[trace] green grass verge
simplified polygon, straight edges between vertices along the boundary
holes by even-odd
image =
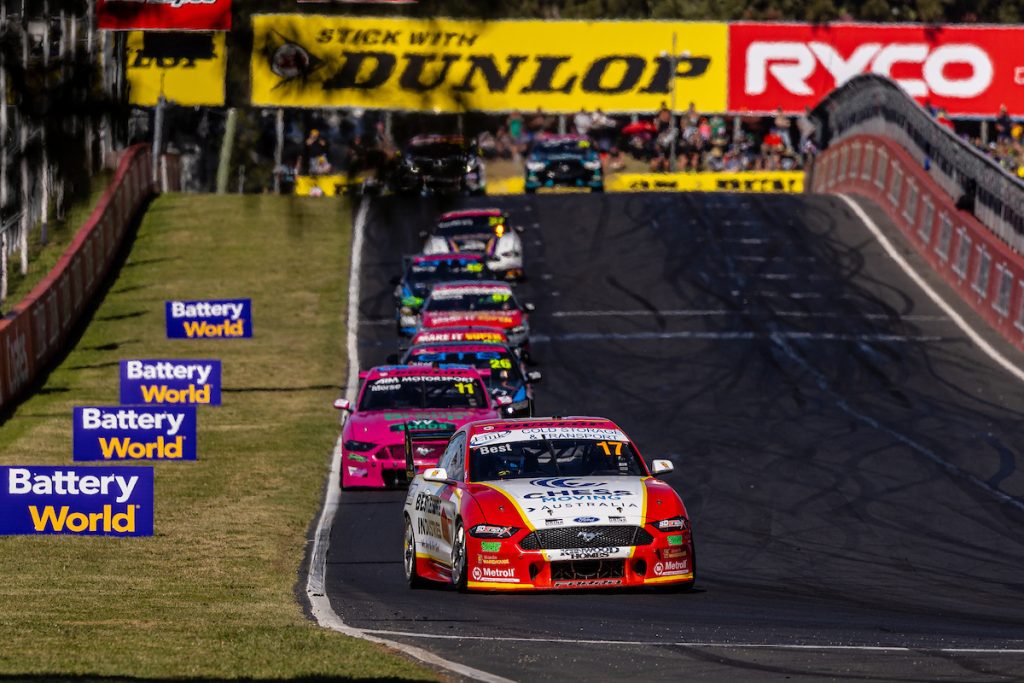
[[[46,276],[57,262],[98,203],[114,175],[112,171],[104,171],[91,178],[91,189],[89,195],[74,202],[63,219],[53,219],[48,224],[48,239],[46,245],[40,244],[41,228],[37,225],[30,230],[28,268],[24,276],[20,272],[20,256],[17,252],[10,257],[9,264],[8,298],[3,304],[3,310],[7,311],[15,306],[25,296],[31,292],[32,288]]]
[[[156,464],[155,537],[135,539],[48,537],[0,537],[0,680],[21,676],[51,680],[78,676],[103,677],[283,680],[307,677],[433,679],[437,674],[373,645],[318,628],[304,617],[294,593],[308,526],[317,513],[338,421],[331,404],[345,375],[344,330],[350,245],[350,213],[346,200],[263,196],[170,195],[157,199],[148,209],[129,257],[75,348],[47,379],[44,386],[0,427],[0,464],[71,464],[72,406],[118,402],[118,360],[133,357],[222,358],[225,405],[199,409],[199,461]],[[163,302],[169,298],[214,298],[252,297],[254,309],[253,340],[166,340]]]

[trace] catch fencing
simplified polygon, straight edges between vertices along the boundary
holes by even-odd
[[[140,207],[155,191],[150,165],[150,149],[144,145],[137,145],[124,153],[113,180],[94,210],[50,273],[0,321],[0,413],[7,409],[61,351],[82,314],[92,305],[94,297],[115,260],[124,237]]]
[[[1024,231],[1020,222],[1024,206],[1024,185],[981,153],[957,138],[892,83],[877,77],[858,78],[823,101],[815,111],[821,142],[826,148],[816,159],[809,185],[816,192],[848,192],[872,198],[936,272],[982,317],[1018,348],[1024,349]]]

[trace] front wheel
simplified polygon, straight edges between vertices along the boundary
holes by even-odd
[[[417,574],[416,563],[416,545],[414,533],[410,518],[406,517],[403,545],[403,561],[406,580],[410,588],[418,588],[424,586],[424,580]]]
[[[451,560],[451,583],[459,592],[465,592],[467,587],[467,563],[465,530],[460,519],[457,524],[456,529],[452,543]]]

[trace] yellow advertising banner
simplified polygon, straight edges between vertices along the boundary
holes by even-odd
[[[605,190],[609,192],[628,192],[661,191],[795,193],[803,193],[805,176],[803,171],[748,171],[744,172],[652,173],[619,173],[606,175]],[[488,193],[493,195],[520,194],[524,193],[524,181],[522,176],[489,181]],[[541,192],[589,192],[587,188],[555,188]]]
[[[156,104],[161,92],[168,101],[181,105],[223,105],[227,59],[225,33],[182,33],[130,31],[126,41],[127,60],[126,75],[129,85],[129,100],[132,105],[151,106]]]
[[[727,88],[727,24],[707,22],[613,21],[551,21],[525,20],[485,22],[442,19],[431,20],[283,14],[253,16],[252,103],[259,106],[379,108],[437,112],[535,110],[566,113],[580,110],[614,112],[654,112],[664,103],[671,104],[673,84],[677,109],[693,103],[698,111],[726,111]]]

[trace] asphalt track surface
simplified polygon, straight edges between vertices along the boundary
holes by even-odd
[[[500,205],[524,228],[529,281],[520,286],[522,299],[538,305],[531,322],[535,355],[545,380],[537,389],[537,414],[601,415],[614,418],[649,458],[668,456],[677,470],[665,478],[683,494],[696,532],[697,590],[682,595],[646,591],[539,594],[460,594],[444,588],[411,591],[404,583],[401,560],[403,492],[344,492],[333,527],[326,582],[333,607],[348,624],[431,650],[449,659],[515,680],[808,680],[1003,681],[1024,679],[1024,387],[985,357],[888,257],[841,199],[821,196],[693,194],[558,195],[460,200],[449,205],[426,199],[375,198],[366,225],[358,342],[361,367],[382,363],[396,347],[389,279],[398,273],[401,254],[419,250],[418,234],[443,208]],[[950,289],[934,285],[948,302],[956,301]],[[1024,367],[1024,357],[1010,349],[1008,358]],[[884,229],[886,221],[865,205]]]

